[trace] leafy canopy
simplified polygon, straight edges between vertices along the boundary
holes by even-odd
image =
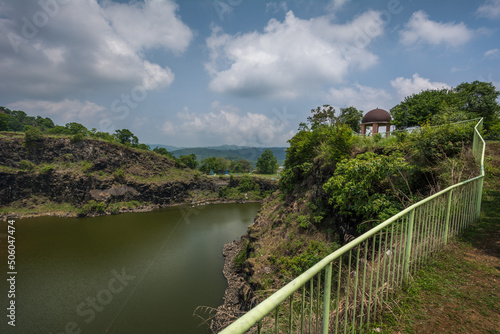
[[[256,165],[257,168],[260,174],[270,174],[274,173],[277,169],[278,167],[278,163],[276,158],[271,150],[267,149],[262,154],[258,159]]]

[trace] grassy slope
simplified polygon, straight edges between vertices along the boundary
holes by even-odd
[[[481,220],[469,229],[435,258],[430,260],[427,267],[417,273],[411,286],[404,290],[392,307],[392,313],[386,315],[380,327],[384,333],[500,333],[500,143],[487,143],[485,164],[487,175],[484,186]]]

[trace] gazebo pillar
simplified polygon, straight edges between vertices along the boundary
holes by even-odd
[[[365,135],[366,131],[366,124],[361,124],[361,134],[364,135]]]
[[[373,135],[377,134],[378,132],[379,127],[379,123],[373,123],[372,134]]]
[[[386,137],[388,137],[390,132],[390,128],[391,124],[389,123],[387,123],[386,126]]]

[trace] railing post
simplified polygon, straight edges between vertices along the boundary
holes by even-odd
[[[330,264],[326,267],[325,274],[324,297],[323,313],[322,332],[324,334],[328,334],[329,324],[330,302],[331,289],[332,267],[332,262],[330,262]]]
[[[413,209],[410,213],[409,220],[407,236],[406,249],[405,257],[404,270],[404,280],[407,281],[409,277],[410,264],[411,252],[411,248],[413,236],[413,232],[414,220],[415,209]]]
[[[484,177],[480,179],[479,180],[478,191],[477,206],[476,219],[479,219],[480,215],[481,207],[482,196],[483,186],[483,181]],[[484,171],[482,171],[482,175],[484,175]],[[484,167],[482,166],[481,168],[483,169]]]
[[[447,201],[447,208],[445,221],[444,240],[444,245],[447,245],[448,239],[449,228],[450,216],[451,208],[451,204],[453,189],[449,191]]]

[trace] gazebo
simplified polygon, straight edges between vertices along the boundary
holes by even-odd
[[[368,112],[363,118],[361,124],[361,133],[362,135],[366,134],[366,127],[372,127],[372,135],[376,135],[379,131],[379,127],[385,125],[386,127],[386,136],[390,132],[391,120],[391,116],[387,111],[382,109],[377,108]]]

